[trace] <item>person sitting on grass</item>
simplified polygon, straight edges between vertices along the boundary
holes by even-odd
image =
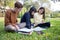
[[[34,24],[35,22],[34,26],[44,28],[49,28],[50,26],[50,22],[46,22],[44,21],[45,19],[45,8],[44,7],[40,7],[38,10],[38,12],[34,14]]]
[[[17,2],[19,1],[15,2],[14,7],[16,8],[12,9],[7,9],[5,13],[5,30],[9,32],[12,32],[17,30],[18,29],[20,28],[17,26],[17,17],[19,13],[19,10],[20,12],[23,7],[23,3],[21,2]]]
[[[39,26],[43,28],[50,27],[50,22],[46,22],[44,21],[45,19],[45,8],[44,7],[40,7],[37,13],[34,14],[34,20],[35,26]]]
[[[22,24],[22,25],[20,25],[21,28],[23,26],[23,28],[28,28],[28,29],[31,29],[31,27],[33,24],[32,25],[30,19],[33,18],[34,14],[36,12],[36,8],[35,7],[31,7],[30,10],[28,12],[24,13],[24,15],[22,17],[20,22],[20,24]],[[23,25],[24,24],[24,25]]]

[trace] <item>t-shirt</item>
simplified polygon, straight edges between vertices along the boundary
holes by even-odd
[[[34,16],[34,21],[35,25],[42,23],[42,19],[43,21],[42,17],[43,15],[38,14],[40,13],[35,13]]]

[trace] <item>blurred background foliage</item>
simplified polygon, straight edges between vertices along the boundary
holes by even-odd
[[[24,2],[24,6],[21,12],[20,12],[18,17],[20,17],[18,18],[22,17],[23,14],[30,9],[31,6],[35,6],[38,11],[38,8],[42,6],[43,6],[44,3],[47,3],[48,4],[47,8],[45,5],[46,14],[46,16],[47,18],[50,14],[51,19],[52,18],[60,17],[60,11],[54,11],[54,12],[49,9],[51,5],[48,0],[39,0],[34,2],[33,0],[23,0]],[[0,0],[0,17],[4,17],[6,9],[9,8],[13,8],[14,6],[14,4],[16,0]],[[39,5],[39,4],[40,4],[41,5]]]

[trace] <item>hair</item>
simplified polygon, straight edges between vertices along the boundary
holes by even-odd
[[[45,8],[44,7],[40,7],[38,10],[39,13],[39,10],[43,9],[43,13],[40,13],[43,15],[43,19],[45,19]]]
[[[14,5],[15,9],[17,7],[18,8],[22,8],[23,6],[20,2],[16,2]]]
[[[32,12],[36,12],[36,8],[35,7],[31,7],[29,11],[29,12],[31,16],[32,19],[33,17]]]

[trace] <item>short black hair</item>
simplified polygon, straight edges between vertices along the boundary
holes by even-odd
[[[14,4],[15,8],[17,7],[18,8],[22,8],[24,6],[19,2],[17,2]]]

